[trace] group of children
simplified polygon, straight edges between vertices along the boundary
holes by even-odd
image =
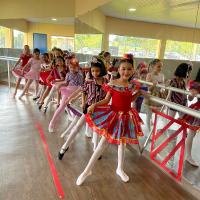
[[[162,72],[162,61],[158,59],[153,60],[148,67],[144,62],[141,62],[135,70],[133,56],[129,54],[118,60],[115,60],[114,67],[110,63],[111,56],[109,52],[102,52],[99,57],[93,57],[87,74],[83,74],[79,65],[78,59],[73,54],[65,53],[58,49],[54,49],[53,54],[43,54],[41,59],[39,49],[34,49],[32,56],[27,45],[26,45],[22,54],[12,73],[18,78],[14,95],[16,95],[22,76],[27,80],[22,92],[18,98],[20,99],[27,93],[32,82],[35,81],[35,96],[32,100],[37,100],[38,108],[46,112],[50,101],[57,95],[57,100],[58,106],[49,124],[48,131],[54,133],[56,126],[60,124],[58,119],[64,111],[69,109],[68,106],[73,100],[81,97],[81,102],[82,114],[79,118],[78,122],[72,127],[65,143],[58,153],[58,158],[61,160],[68,149],[75,136],[79,133],[81,128],[86,122],[90,129],[87,128],[87,136],[91,136],[93,131],[94,152],[88,164],[83,172],[77,179],[77,185],[81,185],[90,174],[95,163],[101,156],[108,143],[114,144],[118,144],[118,164],[116,174],[120,177],[122,181],[126,182],[130,179],[124,171],[125,144],[138,144],[138,137],[143,135],[141,126],[142,122],[138,112],[146,111],[147,115],[147,126],[150,132],[152,113],[151,108],[154,107],[160,108],[160,105],[155,104],[148,99],[148,93],[158,96],[162,98],[166,98],[173,102],[186,106],[187,104],[187,97],[174,91],[166,96],[166,92],[156,87],[156,83],[165,84],[164,74]],[[192,69],[191,64],[183,63],[175,70],[174,77],[169,84],[170,86],[185,90],[187,86],[186,82]],[[186,143],[187,155],[187,161],[194,166],[198,166],[196,162],[192,159],[191,152],[193,139],[196,133],[189,131]],[[200,85],[197,80],[190,84],[189,88],[195,96],[200,90]],[[198,127],[200,126],[200,120],[189,117],[191,125]],[[155,83],[150,87],[144,84],[140,84],[136,79],[140,79]],[[200,110],[199,99],[197,103],[191,106],[194,109]],[[168,109],[171,116],[175,117],[176,111]],[[188,116],[180,114],[180,118],[186,119]],[[112,76],[112,71],[117,71],[116,76]],[[20,68],[16,67],[22,61]],[[39,84],[42,86],[39,91]]]

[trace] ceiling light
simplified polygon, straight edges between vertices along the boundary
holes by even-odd
[[[50,19],[53,21],[57,21],[57,19],[55,18]]]
[[[137,10],[134,8],[129,8],[128,10],[131,12],[135,12]]]

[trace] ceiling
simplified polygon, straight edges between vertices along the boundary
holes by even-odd
[[[74,21],[74,17],[68,17],[58,18],[54,18],[57,20],[55,21],[51,20],[55,17],[51,17],[53,18],[50,17],[46,18],[26,18],[27,21],[35,23],[43,23],[56,24],[71,25],[73,25],[75,20]]]
[[[117,18],[135,20],[149,22],[165,24],[175,25],[187,27],[195,27],[195,24],[198,8],[200,4],[200,0],[114,0],[109,3],[101,7],[100,10],[107,16],[115,17]],[[200,28],[200,10],[199,15],[197,23],[197,27]],[[134,13],[127,10],[130,8],[135,8],[136,10]]]

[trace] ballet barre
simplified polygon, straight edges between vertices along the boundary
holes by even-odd
[[[149,95],[149,99],[154,102],[157,103],[158,103],[164,106],[168,106],[167,107],[181,112],[192,116],[196,118],[200,118],[200,112],[196,110],[189,108],[188,107],[177,104],[164,99],[159,98],[151,95]],[[141,149],[141,155],[145,149],[146,148],[153,133],[153,129],[151,129],[150,133],[147,138],[142,148]]]
[[[11,80],[10,75],[10,61],[12,61],[16,62],[20,59],[19,58],[13,57],[4,56],[0,56],[0,60],[8,61],[7,62],[7,72],[8,70],[7,74],[8,78],[8,84],[10,89],[11,85],[11,81],[9,80]]]
[[[176,92],[187,95],[192,95],[191,92],[190,92],[186,90],[179,89],[174,87],[166,86],[161,84],[157,84],[154,86],[160,88],[165,89],[171,91]],[[139,79],[136,79],[137,81],[143,84],[150,85],[148,86],[152,86],[155,85],[151,82],[144,81]],[[196,95],[194,96],[200,98],[200,94],[198,94]]]

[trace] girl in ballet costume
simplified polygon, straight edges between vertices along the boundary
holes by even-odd
[[[22,73],[21,73],[23,69],[28,62],[29,60],[32,56],[31,52],[30,54],[30,49],[28,45],[24,45],[24,49],[22,54],[21,54],[19,59],[16,63],[12,71],[13,75],[17,77],[17,80],[14,94],[12,95],[15,97],[17,93],[17,91],[19,87],[21,81],[23,77],[24,77]],[[18,68],[16,68],[19,64],[20,62],[21,64],[22,65]],[[26,72],[27,72],[31,69],[26,68]]]
[[[57,91],[60,91],[62,95],[61,103],[55,112],[52,119],[49,124],[49,128],[48,129],[50,133],[54,132],[54,128],[59,117],[66,107],[66,101],[72,94],[74,92],[80,88],[80,87],[83,83],[83,77],[81,73],[79,71],[79,65],[72,64],[76,61],[73,61],[69,66],[69,71],[66,76],[65,79],[64,83],[59,84],[57,88]]]
[[[82,90],[82,105],[83,113],[84,113],[73,128],[68,137],[67,140],[63,146],[58,154],[58,157],[61,161],[63,157],[69,146],[73,140],[79,132],[85,122],[85,115],[87,112],[88,107],[97,102],[100,101],[105,98],[106,94],[107,93],[103,90],[102,85],[108,82],[106,78],[103,77],[106,75],[106,71],[105,66],[102,60],[93,58],[90,69],[88,80],[86,80],[82,88],[78,91],[77,91],[73,94],[72,95],[68,101],[79,92]],[[98,135],[94,131],[93,136],[94,149],[95,151],[98,141]],[[90,131],[87,128],[86,132]]]
[[[129,181],[129,176],[124,172],[123,163],[124,165],[125,147],[126,143],[133,144],[138,144],[138,136],[143,136],[141,126],[142,121],[138,113],[135,109],[131,108],[131,103],[141,94],[140,87],[136,82],[130,80],[134,72],[133,60],[126,59],[122,59],[120,62],[118,71],[119,73],[119,78],[110,82],[110,83],[105,85],[104,88],[107,92],[106,98],[99,102],[92,104],[88,109],[88,113],[86,116],[86,120],[90,126],[95,131],[102,136],[100,141],[83,173],[78,177],[76,184],[81,185],[89,175],[91,175],[94,165],[97,160],[102,154],[104,150],[108,143],[114,144],[118,144],[118,166],[116,172],[117,175],[119,175],[122,181],[127,182]],[[111,105],[108,104],[112,98]]]
[[[51,62],[49,60],[49,55],[48,53],[44,53],[41,58],[42,60],[40,75],[40,79],[39,82],[41,86],[41,88],[39,92],[37,97],[33,98],[33,100],[37,101],[35,100],[39,99],[38,102],[40,102],[40,99],[44,93],[45,92],[47,83],[46,80],[50,73],[52,69]]]
[[[46,98],[47,98],[47,102],[49,103],[54,96],[54,95],[57,90],[53,88],[55,88],[60,84],[64,83],[65,78],[68,71],[68,69],[65,64],[63,57],[59,56],[55,59],[55,63],[53,64],[53,68],[49,74],[49,76],[47,77],[45,82],[47,86],[45,91],[41,97],[40,98],[38,102],[38,106],[39,110],[41,109],[43,105]],[[57,103],[59,106],[60,96],[58,93]],[[47,110],[47,107],[46,108]]]
[[[188,132],[186,142],[186,161],[190,164],[195,167],[199,167],[199,166],[193,158],[191,154],[193,142],[193,140],[197,132],[200,128],[200,119],[193,117],[189,115],[184,115],[182,119],[186,122],[193,126],[195,129],[193,130],[189,129]],[[194,96],[189,96],[189,100],[192,101],[195,95],[200,93],[200,84],[199,80],[194,80],[196,81],[192,81],[189,83],[189,87],[190,91],[193,95]],[[189,108],[194,109],[200,111],[200,99],[198,98],[196,103],[193,104],[189,106]]]
[[[24,72],[27,67],[30,67],[30,71],[24,76],[28,80],[26,84],[22,93],[19,98],[20,100],[24,95],[27,90],[28,91],[29,88],[32,82],[35,81],[35,97],[37,97],[39,85],[39,78],[41,66],[42,62],[40,58],[40,50],[37,48],[35,48],[33,52],[33,59],[32,57],[24,67],[22,71]]]

